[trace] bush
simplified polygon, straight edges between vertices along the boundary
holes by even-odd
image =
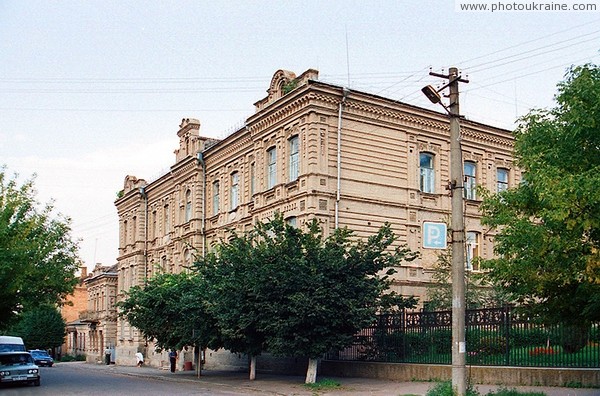
[[[552,337],[549,331],[543,328],[537,327],[535,328],[528,328],[520,330],[512,330],[510,335],[509,342],[510,346],[514,348],[518,348],[534,346],[545,346],[549,340],[552,344],[555,337]]]
[[[563,349],[566,353],[575,353],[579,351],[587,345],[589,333],[589,325],[576,325],[565,325],[563,328],[563,335],[561,345]]]
[[[63,355],[60,360],[62,362],[82,361],[86,361],[86,356],[82,354],[79,354],[74,356],[72,355]]]
[[[431,339],[431,345],[433,349],[434,353],[440,354],[447,353],[451,353],[452,343],[452,330],[435,330],[431,332],[430,341]]]
[[[445,381],[447,382],[442,382],[435,385],[434,387],[430,388],[426,394],[426,396],[455,396],[456,394],[454,390],[450,381]],[[469,385],[466,392],[466,396],[480,396],[479,392]]]

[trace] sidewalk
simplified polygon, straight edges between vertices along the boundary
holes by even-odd
[[[106,365],[79,362],[67,364],[79,364],[83,370],[104,370],[120,374],[166,380],[170,381],[201,382],[206,387],[221,391],[229,389],[233,392],[251,395],[310,396],[318,395],[323,396],[361,396],[365,395],[376,396],[424,396],[435,383],[429,382],[400,382],[388,380],[364,378],[331,378],[342,384],[339,389],[316,392],[304,386],[304,377],[267,374],[257,373],[256,380],[250,381],[246,372],[214,371],[203,371],[202,376],[198,378],[195,371],[179,371],[172,373],[168,370],[152,367],[145,367]],[[544,387],[515,387],[519,390],[543,392],[548,396],[600,396],[600,389]],[[493,385],[476,385],[477,390],[483,395],[500,388]]]

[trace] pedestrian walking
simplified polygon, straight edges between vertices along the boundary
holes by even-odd
[[[176,368],[177,353],[175,350],[171,350],[169,353],[170,366],[170,370],[171,372],[175,372]]]

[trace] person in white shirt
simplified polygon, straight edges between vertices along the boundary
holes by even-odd
[[[137,367],[142,367],[142,366],[144,362],[144,358],[142,353],[138,351],[135,356],[136,356],[137,362]]]

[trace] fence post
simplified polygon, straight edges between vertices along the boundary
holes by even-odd
[[[510,365],[510,341],[511,335],[510,314],[511,314],[509,305],[505,305],[504,310],[505,341],[505,365],[508,366]]]

